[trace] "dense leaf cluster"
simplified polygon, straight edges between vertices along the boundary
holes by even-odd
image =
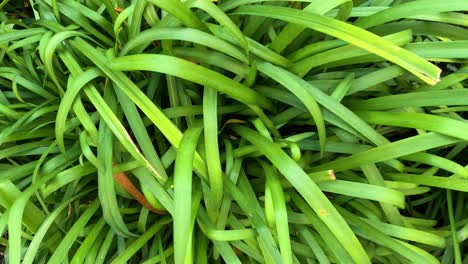
[[[292,1],[241,0],[42,0],[14,1],[2,0],[0,4],[0,229],[0,256],[10,263],[384,263],[468,263],[468,166],[468,124],[466,120],[468,109],[468,0],[314,0]]]

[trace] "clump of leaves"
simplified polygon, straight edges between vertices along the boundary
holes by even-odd
[[[428,263],[466,263],[468,230],[468,173],[467,164],[468,58],[468,1],[318,0],[293,1],[229,0],[218,2],[206,0],[85,0],[3,1],[0,17],[0,224],[2,252],[8,263]]]

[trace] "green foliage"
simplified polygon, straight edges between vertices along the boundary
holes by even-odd
[[[2,0],[0,4],[0,229],[0,257],[11,263],[382,263],[468,263],[468,125],[466,120],[468,109],[468,0],[368,0],[314,0],[292,1],[251,0],[80,0],[44,0],[14,1]]]

